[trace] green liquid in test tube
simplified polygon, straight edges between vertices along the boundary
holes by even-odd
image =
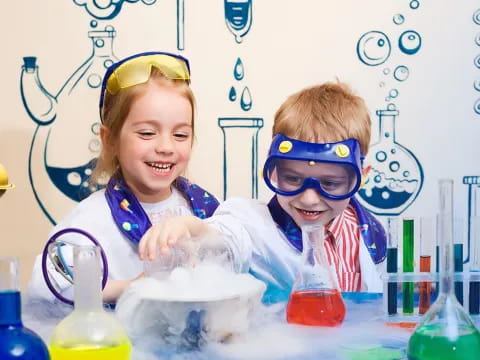
[[[414,272],[414,219],[403,219],[403,272]],[[414,310],[414,282],[403,282],[403,314],[413,314]]]

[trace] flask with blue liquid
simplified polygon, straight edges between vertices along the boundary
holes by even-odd
[[[0,257],[0,359],[5,360],[15,359],[16,360],[46,360],[50,359],[48,350],[42,339],[33,331],[23,326],[21,315],[21,295],[18,286],[18,259],[13,257]]]

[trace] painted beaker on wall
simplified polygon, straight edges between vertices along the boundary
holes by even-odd
[[[422,187],[424,178],[422,166],[412,152],[397,142],[395,138],[395,118],[399,114],[398,110],[376,110],[379,120],[379,141],[370,147],[369,154],[364,165],[372,165],[363,186],[358,192],[360,202],[368,209],[378,215],[396,215],[400,214],[411,205],[418,195]]]
[[[232,118],[218,118],[218,126],[222,129],[224,140],[223,174],[224,184],[223,199],[234,196],[258,198],[258,133],[263,126],[263,118],[234,117]],[[248,177],[252,178],[250,183]]]
[[[88,35],[92,41],[92,53],[85,62],[72,73],[55,96],[44,88],[39,77],[39,67],[36,63],[36,57],[25,57],[21,75],[21,93],[23,103],[30,117],[38,126],[33,136],[29,156],[29,172],[31,185],[36,198],[45,214],[52,223],[64,216],[64,211],[96,189],[89,189],[88,178],[91,174],[101,147],[99,136],[100,121],[98,104],[102,79],[108,66],[118,60],[113,53],[113,41],[116,31],[108,25],[103,31],[89,31]],[[64,155],[68,148],[69,157]]]

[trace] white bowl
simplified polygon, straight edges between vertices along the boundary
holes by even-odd
[[[205,341],[224,341],[233,336],[245,334],[251,325],[255,313],[261,306],[261,299],[266,287],[264,283],[248,274],[238,274],[230,273],[210,287],[200,292],[193,285],[191,291],[184,291],[189,284],[184,283],[183,289],[179,289],[179,282],[171,283],[164,282],[151,278],[145,278],[137,281],[128,288],[118,301],[116,311],[117,315],[124,324],[133,340],[138,339],[145,340],[145,337],[154,337],[160,341],[168,343],[185,343],[194,347]],[[222,291],[222,287],[228,287],[229,291]]]

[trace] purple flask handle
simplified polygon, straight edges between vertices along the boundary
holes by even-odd
[[[74,302],[73,301],[65,297],[55,289],[48,275],[47,264],[48,251],[50,244],[56,241],[57,238],[67,233],[77,233],[83,235],[89,239],[92,243],[100,248],[101,256],[103,264],[103,268],[102,291],[106,284],[108,276],[108,265],[107,261],[106,256],[103,249],[100,244],[92,235],[85,231],[77,228],[66,228],[57,232],[49,238],[46,244],[42,254],[42,270],[43,276],[48,288],[55,296],[57,298],[63,302],[73,306]]]

